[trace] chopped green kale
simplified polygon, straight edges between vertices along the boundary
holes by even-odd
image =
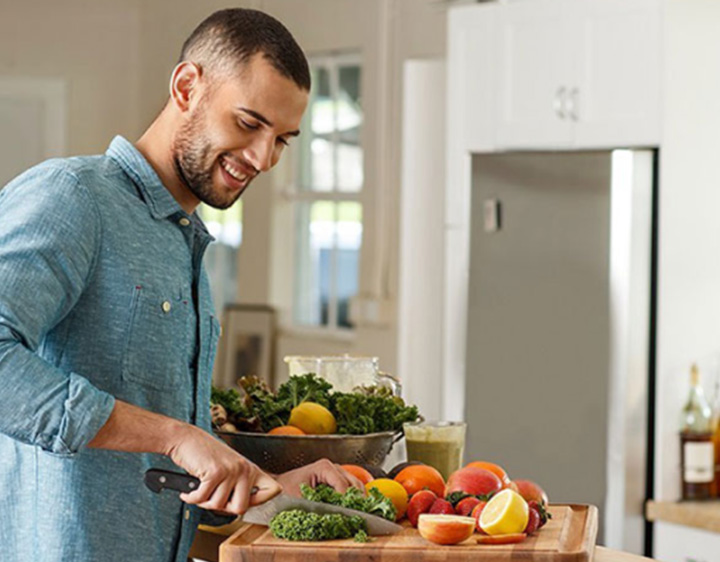
[[[353,537],[364,542],[367,538],[367,529],[365,521],[359,516],[347,516],[339,514],[327,514],[321,515],[297,509],[280,512],[271,519],[269,526],[272,533],[275,537],[293,541],[316,541],[342,539]]]
[[[363,492],[353,487],[348,488],[344,495],[336,491],[331,487],[325,484],[320,484],[313,489],[305,483],[300,485],[302,496],[306,499],[313,501],[337,505],[348,508],[379,516],[391,521],[395,521],[396,515],[396,510],[392,501],[375,488],[370,489],[367,496],[363,495]]]

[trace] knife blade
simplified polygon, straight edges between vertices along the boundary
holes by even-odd
[[[358,516],[365,520],[368,530],[368,534],[374,536],[395,534],[403,530],[402,526],[381,517],[345,507],[308,500],[282,493],[259,505],[250,507],[242,517],[244,522],[267,526],[272,518],[279,512],[294,509],[298,509],[319,514],[340,514],[348,516]],[[160,493],[163,489],[167,489],[189,493],[200,485],[200,480],[190,475],[158,469],[150,469],[146,471],[144,480],[147,487],[155,493]]]

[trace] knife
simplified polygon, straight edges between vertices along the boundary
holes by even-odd
[[[375,536],[395,534],[402,531],[403,527],[382,517],[340,506],[318,502],[296,497],[283,493],[259,505],[250,507],[242,517],[244,522],[267,526],[272,518],[279,512],[294,509],[298,509],[319,514],[340,514],[348,516],[358,516],[365,520],[369,535]],[[145,485],[156,494],[166,489],[189,493],[199,486],[200,480],[190,475],[158,469],[149,469],[145,474]],[[258,490],[253,487],[253,493]]]

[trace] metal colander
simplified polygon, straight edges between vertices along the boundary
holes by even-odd
[[[276,474],[300,467],[321,459],[326,458],[338,464],[350,464],[380,466],[383,462],[395,443],[403,437],[403,432],[382,432],[363,435],[271,435],[259,433],[243,432],[236,433],[216,431],[217,435],[223,439],[228,445],[259,466],[263,470]]]

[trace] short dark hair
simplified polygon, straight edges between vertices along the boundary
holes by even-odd
[[[257,10],[236,8],[217,11],[202,21],[183,44],[179,62],[192,61],[207,67],[222,69],[238,68],[259,52],[282,75],[296,83],[301,88],[309,92],[311,85],[311,78],[307,60],[302,50],[286,27],[274,17]]]

